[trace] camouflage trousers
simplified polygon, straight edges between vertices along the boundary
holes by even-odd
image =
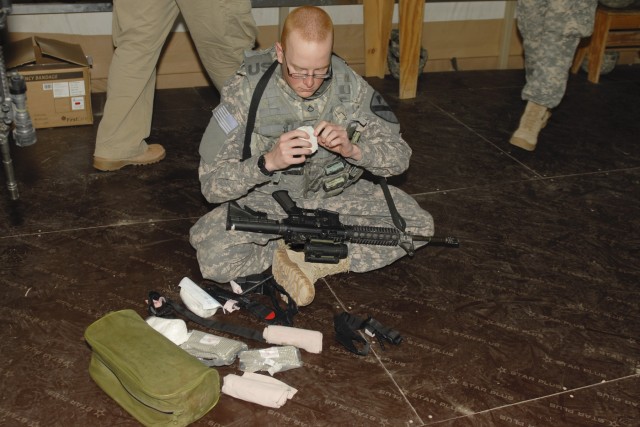
[[[226,202],[199,219],[190,231],[190,242],[197,251],[197,257],[203,277],[223,284],[238,277],[264,272],[271,265],[274,252],[281,237],[276,235],[226,230],[227,204]],[[366,225],[380,227],[393,227],[389,209],[380,186],[365,180],[360,180],[339,195],[326,199],[299,199],[294,201],[299,207],[307,209],[321,208],[338,212],[342,223],[348,225]],[[371,271],[388,265],[406,255],[405,251],[399,247],[347,244],[350,258],[350,270],[356,272]],[[397,188],[389,186],[395,205],[407,224],[406,231],[431,237],[434,232],[433,220],[430,214],[419,206],[413,198]],[[269,219],[280,219],[286,216],[281,208],[269,193],[254,191],[238,202],[242,207],[247,206],[254,210],[267,213]],[[416,247],[424,245],[416,242]]]
[[[597,0],[517,0],[517,24],[523,39],[525,58],[526,83],[522,91],[522,98],[550,108],[556,107],[564,97],[570,67],[572,63],[576,48],[581,38],[591,35],[593,28]]]

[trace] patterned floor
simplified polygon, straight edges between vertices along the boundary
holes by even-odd
[[[319,280],[316,299],[296,316],[296,326],[323,332],[323,353],[301,352],[304,366],[274,375],[300,391],[280,409],[271,409],[222,395],[218,404],[195,426],[340,426],[633,426],[640,421],[640,253],[640,68],[621,65],[595,85],[588,83],[583,73],[571,77],[566,97],[542,133],[538,149],[530,154],[507,144],[524,106],[519,95],[524,79],[522,70],[477,72],[428,73],[420,77],[418,98],[399,101],[395,79],[369,79],[394,108],[414,154],[409,172],[390,181],[414,196],[434,216],[437,234],[457,236],[462,243],[459,249],[429,247],[384,269],[364,274],[346,273]],[[145,297],[152,288],[178,300],[178,284],[183,277],[202,282],[194,252],[187,239],[190,226],[211,208],[200,194],[197,173],[199,140],[218,98],[209,88],[158,91],[150,143],[164,143],[169,155],[158,165],[103,174],[90,167],[94,140],[105,96],[93,96],[96,125],[40,130],[36,146],[11,149],[21,194],[20,201],[10,202],[6,188],[0,192],[0,281],[2,292],[0,390],[0,424],[11,426],[133,426],[137,423],[96,385],[87,374],[91,351],[82,336],[87,326],[108,312],[129,308],[146,317]],[[400,332],[404,339],[400,345],[373,346],[369,356],[355,356],[335,341],[332,317],[343,310],[362,317],[371,316]],[[259,329],[264,326],[245,312],[226,314],[223,320]],[[237,363],[217,369],[220,375],[241,374]],[[247,341],[250,349],[265,348],[265,344]]]

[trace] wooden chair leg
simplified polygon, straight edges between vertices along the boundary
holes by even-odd
[[[586,38],[581,40],[580,44],[576,52],[573,63],[571,67],[571,73],[576,74],[580,69],[585,57],[586,57],[588,50],[590,38]]]
[[[589,56],[588,80],[593,83],[599,83],[600,72],[603,61],[607,38],[610,26],[611,17],[605,13],[598,10],[595,20],[594,28],[589,47],[588,58]]]

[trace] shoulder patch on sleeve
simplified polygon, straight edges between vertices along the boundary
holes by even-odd
[[[213,116],[222,130],[228,135],[235,129],[238,127],[238,122],[228,110],[225,105],[220,105],[213,111]]]
[[[385,100],[379,92],[375,91],[371,99],[370,106],[370,110],[377,116],[390,123],[398,124],[399,122],[397,118]]]

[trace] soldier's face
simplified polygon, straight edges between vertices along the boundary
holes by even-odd
[[[290,87],[302,98],[307,98],[313,95],[331,72],[330,66],[332,47],[332,38],[319,42],[301,40],[292,33],[287,41],[287,46],[286,51],[282,49],[282,45],[278,42],[276,45],[277,56],[282,68],[283,77]]]

